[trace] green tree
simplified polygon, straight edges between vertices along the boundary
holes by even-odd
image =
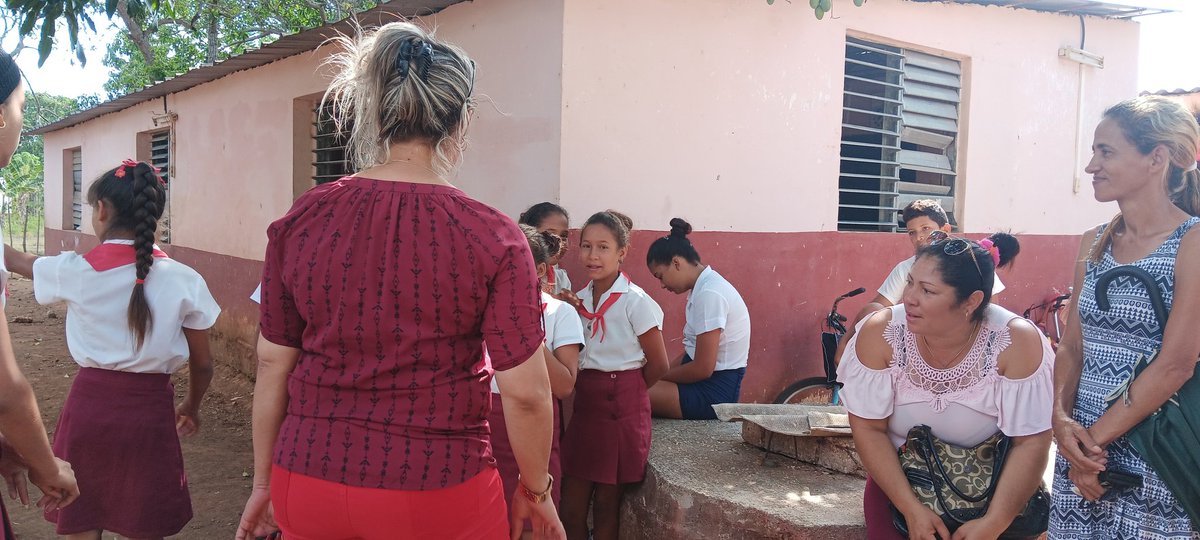
[[[52,123],[81,110],[77,99],[66,97],[26,91],[26,98],[25,123],[27,129],[32,129]],[[43,156],[43,145],[41,136],[33,135],[27,135],[22,137],[16,152],[27,152],[37,156]]]
[[[44,181],[42,156],[26,152],[16,152],[9,165],[0,171],[4,179],[3,191],[5,198],[5,213],[10,246],[14,243],[14,229],[20,228],[21,234],[21,250],[28,251],[27,241],[30,217],[35,217],[35,226],[42,214],[42,197]],[[35,230],[35,238],[41,238]]]
[[[44,221],[44,181],[43,142],[41,136],[23,136],[9,165],[0,170],[0,179],[4,180],[0,190],[3,194],[3,220],[9,243],[13,244],[16,234],[20,233],[22,249],[27,250],[30,234],[35,242],[34,252],[41,252],[41,232]],[[25,124],[29,128],[34,128],[57,121],[80,110],[79,100],[67,97],[26,92]]]
[[[78,39],[80,27],[95,32],[93,17],[118,18],[126,29],[124,35],[128,40],[119,49],[130,58],[139,57],[146,66],[153,66],[164,57],[156,49],[155,42],[168,33],[190,36],[200,44],[205,62],[212,63],[251,46],[257,46],[287,34],[339,20],[352,13],[377,5],[377,0],[216,0],[103,0],[5,0],[13,17],[20,20],[19,33],[23,37],[39,33],[38,45],[39,63],[44,62],[54,48],[56,29],[60,23],[66,26],[70,48],[81,62],[86,62],[85,52]]]
[[[332,22],[377,5],[377,0],[306,1],[292,2],[281,0],[175,0],[169,12],[162,10],[149,14],[142,23],[143,39],[139,41],[132,32],[121,34],[109,47],[103,62],[114,69],[104,88],[111,98],[129,93],[202,65],[209,65],[268,43],[286,35]]]

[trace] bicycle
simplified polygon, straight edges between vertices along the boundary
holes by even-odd
[[[1056,350],[1066,326],[1073,289],[1069,287],[1065,294],[1061,294],[1056,290],[1040,304],[1031,306],[1024,311],[1022,316],[1035,324],[1049,339],[1053,350]]]
[[[821,334],[821,340],[824,376],[811,377],[792,383],[776,396],[774,403],[781,404],[838,405],[840,400],[839,394],[842,384],[836,380],[836,360],[835,356],[839,341],[848,332],[844,324],[848,318],[838,312],[838,305],[843,300],[864,293],[865,289],[860,287],[836,298],[830,311],[824,320],[824,329]]]

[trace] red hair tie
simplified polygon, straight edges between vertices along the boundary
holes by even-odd
[[[136,279],[135,282],[135,284],[144,284],[146,280],[142,279]]]
[[[126,174],[126,170],[130,168],[135,168],[140,162],[128,159],[123,160],[121,166],[120,165],[113,174],[118,178],[124,178]],[[166,185],[165,181],[159,175],[162,171],[158,168],[151,165],[150,166],[161,184]]]

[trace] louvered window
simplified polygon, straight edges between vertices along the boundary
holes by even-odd
[[[329,104],[321,109],[319,103],[312,111],[314,170],[313,179],[314,184],[321,184],[337,180],[352,173],[346,150],[349,135],[348,130],[339,132],[330,114],[331,108]]]
[[[81,230],[82,220],[83,195],[82,186],[82,158],[81,149],[77,148],[70,151],[71,159],[72,199],[72,211],[71,222],[72,230]]]
[[[896,212],[915,199],[937,198],[955,222],[954,191],[957,172],[956,158],[961,80],[961,67],[959,61],[848,37],[846,48],[840,168],[838,230],[896,231],[899,227]]]
[[[160,171],[159,173],[166,187],[166,193],[165,204],[162,218],[160,222],[159,238],[162,243],[170,243],[171,239],[170,228],[170,192],[171,180],[170,175],[172,171],[171,166],[171,149],[170,130],[152,134],[150,141],[151,158],[150,163]]]

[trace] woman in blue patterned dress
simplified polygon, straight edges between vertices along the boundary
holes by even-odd
[[[1110,223],[1084,233],[1074,285],[1079,293],[1077,316],[1072,317],[1056,355],[1053,425],[1058,444],[1049,535],[1050,539],[1200,539],[1200,532],[1154,470],[1138,454],[1123,435],[1156,410],[1192,376],[1200,350],[1200,231],[1200,175],[1195,168],[1200,132],[1195,119],[1179,104],[1157,96],[1144,96],[1119,103],[1106,111],[1095,132],[1092,158],[1085,171],[1093,176],[1094,197],[1100,202],[1116,201],[1121,211]],[[1109,289],[1111,311],[1101,311],[1096,304],[1096,281],[1102,273],[1121,265],[1132,265],[1151,273],[1161,288],[1171,317],[1165,329],[1157,322],[1145,286],[1128,279],[1117,279]],[[1132,384],[1133,401],[1107,408],[1105,397],[1128,377],[1138,357],[1161,347],[1159,356]],[[1103,488],[1097,474],[1104,469],[1141,475],[1143,488]]]

